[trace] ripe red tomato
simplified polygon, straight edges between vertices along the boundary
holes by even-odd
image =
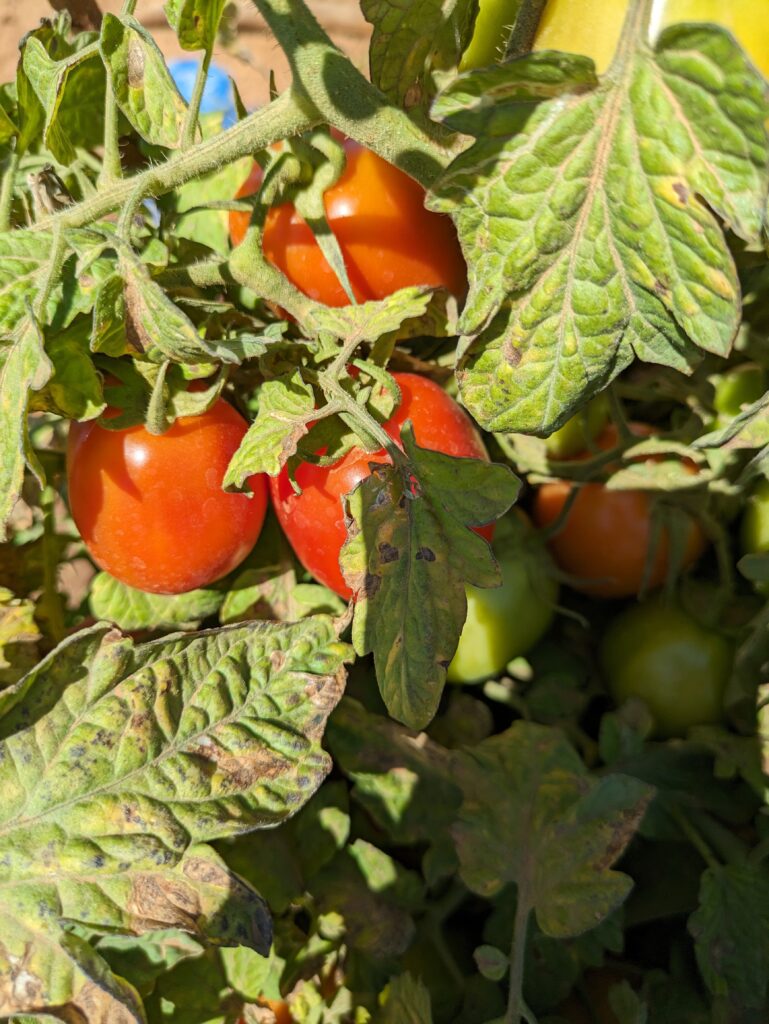
[[[425,209],[423,188],[402,171],[349,138],[343,142],[346,153],[346,167],[338,182],[326,191],[324,199],[328,222],[340,245],[353,291],[358,301],[379,300],[409,285],[443,286],[459,298],[466,292],[466,269],[452,223],[448,217]],[[264,226],[263,245],[265,256],[300,290],[313,299],[330,306],[344,306],[350,302],[307,225],[290,202],[270,209]],[[230,236],[235,246],[244,239],[249,223],[249,214],[233,211],[229,215]],[[261,184],[262,172],[257,164],[237,194],[238,198],[254,194]]]
[[[205,414],[181,418],[163,435],[152,435],[142,426],[112,432],[94,422],[71,423],[67,458],[69,500],[73,518],[91,555],[101,567],[126,584],[148,592],[174,594],[204,586],[227,574],[247,556],[260,533],[267,505],[266,477],[258,475],[249,480],[253,496],[226,493],[220,488],[227,466],[247,429],[246,422],[226,401],[220,399]]]
[[[588,483],[580,486],[561,529],[549,539],[549,546],[559,566],[575,578],[574,588],[590,595],[613,598],[638,594],[644,580],[647,556],[652,540],[652,496],[644,491],[610,491],[600,483]],[[573,485],[565,480],[541,485],[534,498],[533,515],[537,525],[544,527],[556,521],[564,509]],[[650,589],[664,583],[669,563],[669,538],[664,530],[657,544],[651,568],[646,579]],[[706,545],[704,534],[698,524],[692,519],[684,559],[684,567],[691,565],[702,553]],[[617,443],[616,427],[608,426],[596,441],[599,448],[607,451]],[[633,424],[633,430],[641,436],[654,433],[649,425]]]
[[[350,598],[351,592],[343,578],[339,565],[339,554],[346,537],[342,496],[351,492],[359,482],[370,474],[369,463],[390,463],[390,459],[383,449],[371,455],[356,447],[332,466],[322,467],[303,462],[297,469],[295,478],[302,490],[301,496],[295,493],[285,469],[270,481],[271,495],[280,523],[298,558],[314,577],[344,598]],[[416,441],[420,446],[455,456],[488,459],[484,445],[474,426],[463,410],[440,386],[428,379],[411,373],[394,373],[402,394],[401,405],[383,427],[392,438],[399,439],[401,427],[408,420],[412,421]],[[477,530],[486,540],[491,540],[493,524]]]

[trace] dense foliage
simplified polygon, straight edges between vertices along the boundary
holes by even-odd
[[[368,79],[331,42],[302,0],[253,0],[291,64],[292,86],[249,114],[232,83],[233,126],[200,106],[215,47],[234,30],[225,0],[168,0],[164,10],[182,48],[202,56],[188,103],[130,0],[116,16],[74,0],[22,39],[16,79],[0,88],[0,1016],[16,1024],[237,1024],[532,1024],[760,1024],[769,1014],[768,704],[769,684],[769,88],[769,4],[698,0],[620,2],[360,0],[372,30]]]

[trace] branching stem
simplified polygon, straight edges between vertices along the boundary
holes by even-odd
[[[208,47],[205,52],[202,61],[198,68],[182,133],[182,150],[188,150],[194,143],[203,93],[205,86],[212,57],[212,48]]]
[[[504,1019],[504,1024],[519,1024],[523,1014],[523,977],[528,925],[531,909],[527,902],[521,898],[521,891],[519,886],[510,957],[511,964],[507,1010]]]

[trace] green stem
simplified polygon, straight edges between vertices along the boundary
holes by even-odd
[[[10,227],[11,212],[14,189],[15,177],[19,161],[19,155],[14,151],[8,159],[0,187],[0,232],[8,231]]]
[[[700,832],[692,823],[686,813],[679,807],[673,806],[669,811],[682,833],[697,850],[710,869],[718,869],[721,865],[713,851]]]
[[[34,315],[37,319],[41,319],[45,311],[54,284],[60,277],[66,252],[66,247],[64,233],[60,225],[55,225],[53,235],[53,243],[48,265],[48,271],[45,279],[35,298]]]
[[[334,126],[399,167],[427,188],[431,186],[452,158],[426,131],[414,123],[406,113],[393,105],[349,60],[331,41],[303,0],[253,0],[287,57],[292,71],[294,88],[320,113],[322,121]]]
[[[362,435],[368,435],[376,444],[387,452],[395,466],[402,470],[410,470],[411,464],[403,452],[394,440],[384,429],[379,422],[346,391],[332,375],[327,371],[319,375],[319,383],[328,401],[340,407],[341,414],[353,429],[359,430]]]
[[[212,47],[208,47],[204,53],[203,59],[198,69],[182,133],[182,150],[187,150],[194,143],[203,93],[205,86],[212,57]]]
[[[86,226],[122,207],[135,190],[144,197],[163,195],[193,179],[200,177],[226,164],[232,163],[283,138],[297,134],[319,123],[320,115],[289,90],[267,106],[256,111],[229,129],[206,140],[189,150],[175,154],[168,161],[100,190],[96,195],[39,220],[33,230],[50,230],[57,224],[65,228]]]
[[[546,5],[547,0],[524,0],[507,43],[504,57],[505,61],[521,57],[531,52],[539,24]]]
[[[519,1024],[523,1014],[523,982],[524,964],[528,925],[531,908],[521,897],[521,891],[519,887],[510,957],[511,962],[508,1001],[504,1024]]]
[[[637,48],[640,40],[647,40],[653,4],[655,0],[631,0],[628,6],[617,47],[606,74],[607,78],[620,78],[625,72],[633,53]]]

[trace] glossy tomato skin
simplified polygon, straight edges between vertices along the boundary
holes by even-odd
[[[548,0],[535,39],[535,49],[552,49],[584,54],[594,59],[599,74],[607,69],[615,52],[629,0]],[[687,21],[715,23],[731,31],[748,53],[755,65],[765,76],[769,76],[769,0],[664,0],[655,4],[651,30],[654,35],[671,24]]]
[[[352,596],[344,580],[338,562],[340,551],[346,537],[344,518],[343,496],[352,491],[360,481],[369,475],[371,463],[389,463],[390,459],[384,450],[370,454],[357,447],[329,468],[303,463],[296,469],[295,478],[302,491],[301,495],[295,494],[285,469],[270,481],[271,496],[280,523],[299,560],[316,579],[347,600]],[[479,434],[461,407],[436,384],[427,378],[409,373],[393,373],[401,389],[402,403],[383,427],[392,438],[399,440],[401,427],[409,419],[413,424],[415,440],[420,446],[454,456],[487,459],[488,455]],[[492,539],[493,525],[477,530],[488,540]]]
[[[733,662],[733,646],[726,637],[700,623],[678,606],[657,599],[630,607],[615,618],[605,631],[601,646],[601,662],[607,685],[617,705],[632,697],[640,698],[645,702],[653,718],[655,735],[661,738],[681,737],[693,726],[720,723],[723,719],[723,698]]]
[[[605,428],[609,415],[609,401],[602,393],[595,398],[579,413],[571,418],[560,428],[547,437],[545,443],[549,458],[559,460],[571,459],[587,449],[595,439]]]
[[[644,491],[610,491],[600,482],[580,485],[563,524],[549,540],[549,547],[558,565],[574,578],[573,588],[593,596],[616,598],[632,596],[639,592],[645,580],[649,589],[661,585],[666,577],[670,555],[668,535],[663,531],[656,546],[650,572],[645,577],[647,554],[653,541],[652,497]],[[555,481],[541,485],[534,498],[533,517],[538,526],[546,527],[558,520],[568,501],[573,485],[566,481]],[[697,523],[692,519],[683,560],[683,568],[693,564],[706,548],[705,536]],[[611,425],[595,440],[599,448],[610,449],[616,442],[616,429]],[[641,435],[652,433],[651,427],[638,423],[633,429]]]
[[[714,408],[717,414],[716,426],[725,426],[745,408],[755,402],[764,395],[767,389],[767,374],[763,367],[754,363],[744,363],[718,376],[715,380]]]
[[[516,549],[503,549],[496,552],[502,575],[502,584],[495,588],[479,588],[467,585],[467,615],[457,649],[447,671],[447,681],[462,684],[477,683],[499,675],[510,661],[530,650],[547,631],[554,617],[558,594],[558,583],[548,571],[547,556],[533,550],[540,542],[527,521],[521,541],[527,546]],[[517,510],[519,517],[526,518]]]
[[[466,270],[453,225],[447,216],[424,209],[424,189],[413,179],[371,151],[348,139],[344,141],[347,165],[339,181],[326,192],[324,199],[328,222],[342,249],[352,288],[359,302],[382,299],[403,287],[414,285],[442,286],[461,299],[466,292]],[[314,300],[330,306],[345,306],[350,301],[321,251],[309,227],[290,202],[270,209],[265,223],[263,245],[265,256],[299,289]],[[240,244],[248,228],[249,215],[233,211],[230,215],[230,234],[234,245]],[[238,193],[239,198],[254,193],[261,182],[262,171],[256,166]]]
[[[146,592],[172,594],[185,592],[211,583],[234,569],[250,552],[260,533],[267,505],[266,477],[259,475],[249,479],[253,496],[226,493],[220,488],[227,466],[247,429],[246,421],[225,401],[220,399],[205,414],[181,418],[163,435],[152,435],[142,426],[116,431],[107,430],[94,421],[71,424],[67,457],[69,502],[73,517],[94,562],[121,581]]]

